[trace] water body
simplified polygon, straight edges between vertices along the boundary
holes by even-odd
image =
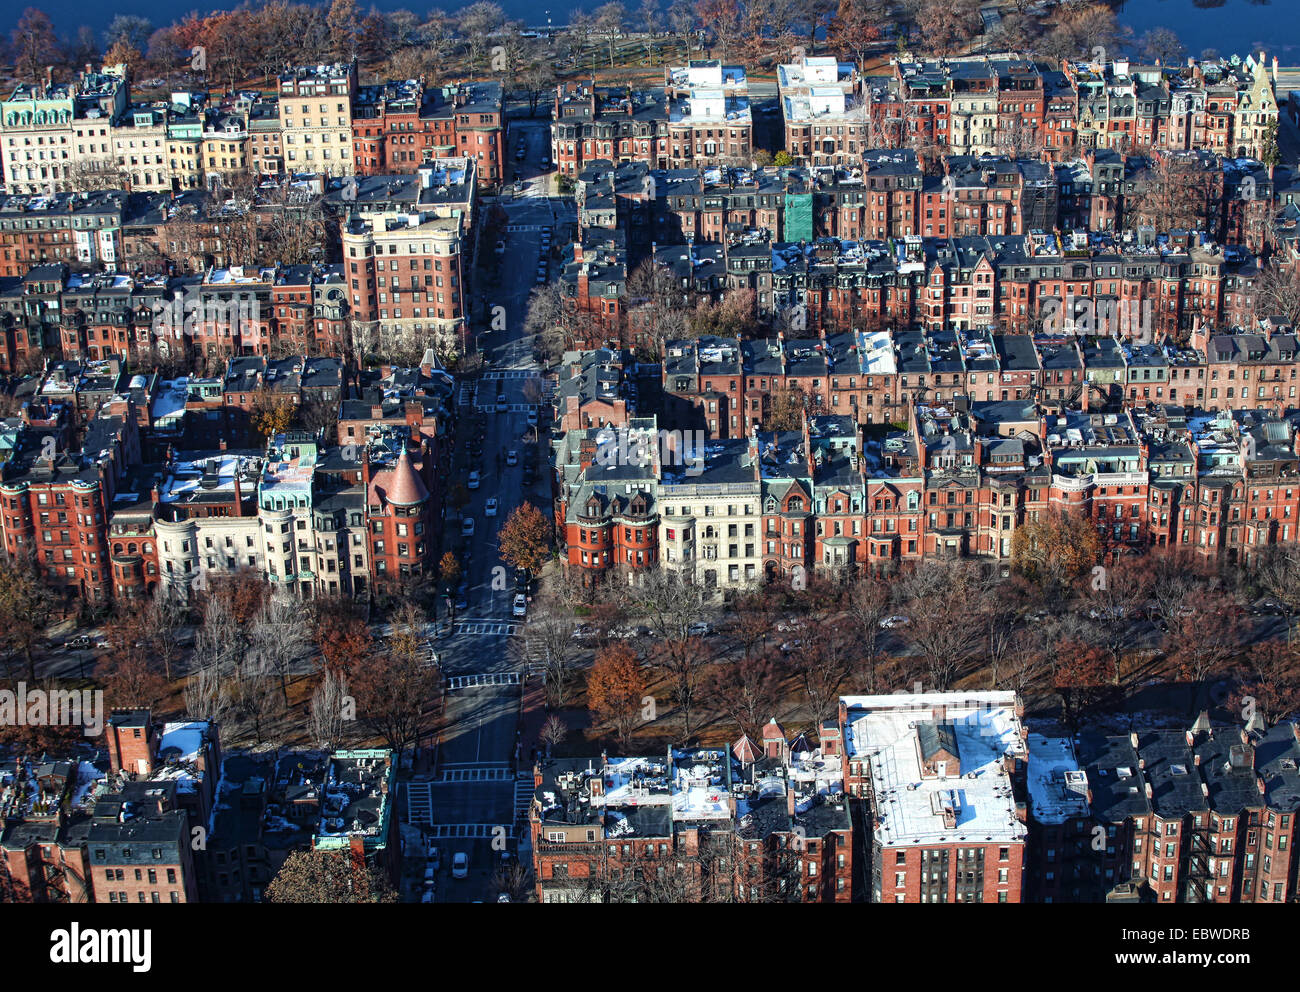
[[[1155,27],[1167,27],[1175,31],[1190,55],[1199,56],[1205,49],[1214,49],[1221,55],[1246,54],[1263,50],[1271,57],[1275,54],[1282,65],[1300,66],[1300,5],[1293,0],[1120,0],[1115,6],[1120,23],[1131,28],[1137,37]]]
[[[1283,65],[1300,66],[1300,3],[1295,0],[1112,0],[1122,24],[1131,27],[1136,37],[1155,27],[1171,27],[1179,36],[1189,54],[1198,55],[1211,47],[1223,55],[1263,50],[1277,55]],[[48,12],[60,34],[71,37],[83,22],[100,32],[118,12],[143,15],[159,26],[177,18],[184,11],[197,9],[202,12],[231,7],[233,3],[174,4],[158,0],[125,0],[87,7],[82,0],[20,0],[5,19],[7,32],[22,5],[30,1]],[[507,16],[537,27],[546,24],[547,7],[532,0],[497,0]],[[450,11],[466,4],[453,0],[371,0],[380,10],[409,9],[422,15],[435,6]],[[573,9],[594,10],[602,0],[579,3],[554,0],[549,9],[553,23],[563,24]],[[358,8],[368,10],[371,2],[358,0]],[[637,0],[628,0],[626,6],[635,11]]]

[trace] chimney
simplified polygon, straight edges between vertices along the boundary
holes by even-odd
[[[243,517],[242,498],[239,467],[237,462],[233,476],[234,502],[234,517]]]
[[[1199,753],[1195,753],[1193,759],[1193,763],[1194,767],[1199,767],[1201,764],[1201,756]]]
[[[789,816],[794,817],[796,810],[796,803],[794,790],[791,784],[787,782],[786,786],[787,808],[787,812]]]

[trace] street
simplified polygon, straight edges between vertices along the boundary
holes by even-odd
[[[470,455],[468,431],[462,430],[453,464],[453,480],[462,483],[473,469],[480,473],[480,485],[472,491],[459,519],[474,519],[474,535],[462,538],[461,522],[448,520],[448,545],[468,552],[466,603],[437,641],[446,686],[446,725],[434,772],[407,785],[409,818],[426,827],[426,835],[440,850],[437,902],[495,901],[493,882],[505,854],[515,855],[519,815],[531,796],[531,768],[517,762],[520,687],[515,676],[523,660],[511,649],[522,622],[511,615],[517,578],[501,560],[497,533],[507,518],[526,499],[548,513],[550,498],[545,466],[534,460],[530,485],[523,482],[531,458],[538,453],[537,430],[550,437],[544,417],[538,429],[528,426],[527,414],[546,393],[524,328],[529,295],[537,284],[538,258],[547,257],[547,279],[555,275],[549,252],[542,254],[543,233],[574,216],[571,201],[557,202],[546,196],[547,172],[539,163],[550,151],[547,125],[524,124],[513,127],[508,145],[513,176],[529,184],[523,193],[499,199],[509,218],[499,276],[484,290],[483,301],[495,329],[483,329],[480,340],[489,367],[472,386],[460,391],[462,424],[476,424],[471,412],[483,418],[481,455]],[[458,851],[468,855],[468,877],[454,879],[451,866]],[[522,137],[528,153],[522,162],[512,158]],[[497,500],[496,514],[487,516],[487,500]],[[481,680],[505,684],[474,685]]]

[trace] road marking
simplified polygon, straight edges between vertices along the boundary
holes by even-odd
[[[549,229],[542,225],[507,225],[507,233],[521,233],[538,232]]]
[[[473,840],[477,839],[488,840],[502,837],[512,840],[514,833],[514,825],[498,824],[430,824],[424,833],[432,839],[462,839]]]
[[[447,680],[446,691],[453,691],[468,688],[491,686],[520,685],[520,675],[516,672],[505,672],[453,677]]]
[[[533,779],[530,773],[521,771],[515,783],[515,810],[517,818],[527,814],[531,805],[535,792]]]
[[[501,369],[497,370],[492,370],[483,374],[480,379],[484,380],[515,379],[522,378],[539,377],[537,372],[527,369]]]
[[[464,621],[453,623],[452,628],[452,634],[478,635],[517,636],[520,625],[512,622],[484,621]],[[439,632],[446,634],[445,626]]]
[[[443,784],[473,782],[499,782],[512,780],[516,777],[510,766],[480,766],[468,768],[445,768],[438,783]]]
[[[513,403],[508,405],[507,410],[500,412],[521,413],[525,413],[536,408],[535,404],[523,403]],[[487,412],[491,412],[499,410],[498,405],[494,402],[486,402],[476,404],[476,408],[480,411]]]

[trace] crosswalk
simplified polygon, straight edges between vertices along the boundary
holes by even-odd
[[[516,818],[521,817],[527,814],[531,805],[534,795],[534,784],[531,772],[521,770],[516,777],[514,795],[514,803]]]
[[[431,839],[465,839],[470,840],[513,839],[514,833],[514,825],[496,824],[429,824],[425,832]]]
[[[508,225],[506,229],[508,233],[525,233],[538,232],[550,229],[542,225]]]
[[[510,379],[519,379],[534,378],[538,377],[538,373],[532,370],[526,369],[495,369],[484,373],[480,379],[484,381]]]
[[[445,766],[438,782],[443,783],[498,782],[514,780],[515,774],[511,767],[507,765],[476,765],[467,767]]]
[[[452,677],[447,680],[446,691],[453,691],[470,688],[493,686],[507,686],[520,684],[520,676],[518,672],[505,672]]]
[[[520,624],[511,622],[489,621],[459,621],[451,624],[451,634],[514,636],[518,633]],[[447,628],[445,624],[438,629],[440,634],[447,634]]]
[[[462,382],[459,388],[457,399],[457,405],[462,406],[468,406],[473,404],[477,388],[476,384],[469,382]]]
[[[536,405],[531,403],[511,403],[507,405],[507,410],[502,412],[494,400],[489,402],[478,402],[474,404],[476,409],[483,412],[497,412],[524,413],[536,409]]]

